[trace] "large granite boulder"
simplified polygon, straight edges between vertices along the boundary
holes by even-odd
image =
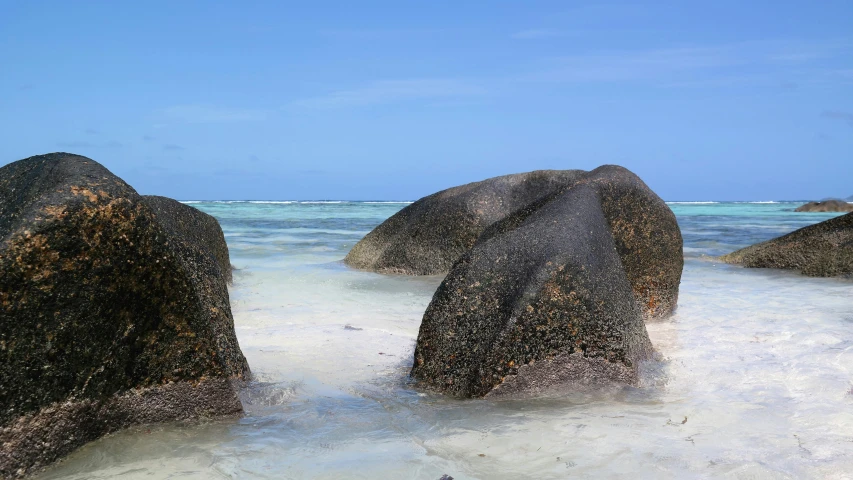
[[[555,171],[547,170],[502,176],[447,189],[420,199],[394,215],[373,230],[354,246],[345,258],[345,263],[353,267],[385,273],[416,275],[444,274],[463,253],[473,246],[478,237],[487,227],[524,206],[562,190],[584,172],[580,170]]]
[[[242,409],[234,382],[249,376],[249,368],[236,340],[220,247],[221,233],[204,214],[168,201],[141,197],[125,182],[91,159],[64,152],[23,159],[0,168],[0,446],[0,477],[21,476],[39,469],[88,441],[128,425],[236,413]],[[205,231],[216,238],[204,240]]]
[[[853,204],[849,203],[845,201],[832,199],[833,200],[829,200],[814,202],[810,202],[794,209],[797,212],[853,212]]]
[[[558,386],[571,386],[608,381],[635,383],[638,363],[652,353],[643,317],[668,315],[675,308],[683,262],[681,233],[671,210],[636,175],[618,166],[606,166],[576,176],[574,183],[559,194],[544,198],[515,212],[485,230],[472,248],[462,255],[440,285],[426,311],[417,340],[412,376],[429,388],[461,397],[532,394]]]
[[[849,213],[795,231],[789,234],[739,250],[721,257],[722,261],[751,268],[772,268],[796,270],[807,276],[820,277],[829,277],[847,275],[853,275],[853,213]]]

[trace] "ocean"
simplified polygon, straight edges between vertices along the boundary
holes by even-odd
[[[853,280],[815,279],[789,272],[747,269],[718,263],[713,257],[830,218],[835,214],[792,212],[801,202],[670,202],[684,236],[685,265],[676,315],[646,324],[661,359],[644,366],[641,385],[523,400],[458,400],[420,391],[407,378],[421,317],[442,277],[388,276],[348,269],[341,261],[358,239],[409,202],[305,202],[186,202],[216,217],[222,225],[235,269],[230,295],[238,339],[257,380],[242,392],[245,414],[234,418],[132,428],[89,443],[37,478],[46,479],[244,479],[437,479],[446,473],[456,479],[583,478],[647,479],[706,478],[756,479],[853,477]]]

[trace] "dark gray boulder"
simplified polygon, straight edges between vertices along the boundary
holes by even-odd
[[[580,170],[545,170],[497,177],[447,189],[420,199],[383,222],[354,246],[345,258],[345,264],[356,268],[386,273],[414,275],[444,274],[463,253],[468,250],[487,227],[522,207],[563,189],[584,172]]]
[[[810,202],[794,209],[797,212],[853,212],[853,205],[843,200],[830,199],[830,200],[814,202]]]
[[[675,308],[683,262],[681,234],[672,211],[636,175],[618,166],[605,166],[577,176],[572,186],[515,212],[485,230],[473,247],[460,257],[437,290],[422,320],[411,375],[428,388],[461,397],[496,395],[535,394],[556,386],[597,384],[603,381],[636,382],[638,362],[649,357],[652,351],[643,317],[668,315]]]
[[[807,276],[820,277],[833,277],[853,274],[853,213],[849,213],[795,231],[789,234],[736,251],[719,258],[726,263],[742,265],[751,268],[773,268],[795,270]]]
[[[194,212],[141,197],[126,183],[91,159],[64,152],[23,159],[0,168],[0,446],[0,477],[22,476],[41,468],[88,441],[133,424],[232,414],[242,409],[234,382],[248,377],[250,371],[236,340],[225,278],[216,251],[180,224],[191,225],[200,217]],[[214,230],[208,221],[205,230]]]
[[[160,224],[172,234],[174,238],[194,246],[206,249],[214,258],[224,278],[230,283],[232,279],[232,271],[228,249],[223,232],[217,220],[212,216],[188,205],[167,197],[142,195],[143,201],[154,211]]]

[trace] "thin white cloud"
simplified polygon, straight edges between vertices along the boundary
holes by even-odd
[[[57,142],[58,147],[75,148],[94,148],[98,146],[90,142],[80,141],[67,141],[63,142]]]
[[[784,52],[772,54],[768,57],[769,60],[781,63],[803,63],[826,58],[828,53],[816,51],[790,51],[788,52]]]
[[[361,107],[392,103],[421,101],[429,105],[449,105],[475,101],[512,90],[529,89],[532,83],[601,83],[647,85],[668,88],[721,88],[752,87],[790,89],[807,85],[853,83],[853,73],[847,59],[853,50],[853,43],[838,40],[816,41],[781,40],[711,45],[683,45],[664,48],[583,52],[570,55],[542,59],[528,66],[525,71],[510,76],[487,78],[422,78],[378,81],[292,102],[289,107],[324,109]],[[552,31],[531,31],[518,32],[530,38],[550,34]]]
[[[673,73],[703,69],[709,69],[734,66],[743,61],[727,54],[723,49],[711,47],[686,47],[650,50],[609,52],[568,56],[553,59],[549,62],[553,67],[522,77],[527,80],[562,82],[604,82],[651,79],[671,76]]]
[[[853,83],[853,69],[838,69],[831,71],[831,74],[846,83]]]
[[[207,105],[177,105],[166,108],[163,111],[164,116],[170,120],[188,123],[220,123],[235,122],[258,121],[266,119],[269,112],[261,109],[252,109],[232,108]]]
[[[821,115],[822,117],[830,119],[842,121],[853,127],[853,113],[838,111],[824,111]]]
[[[362,87],[348,90],[341,90],[317,97],[298,100],[292,104],[297,107],[320,108],[355,107],[374,105],[400,101],[424,99],[443,99],[474,96],[486,94],[486,89],[477,84],[463,80],[451,79],[410,79],[406,80],[386,80],[373,82]]]
[[[343,40],[378,40],[401,39],[416,37],[432,37],[447,34],[454,31],[445,29],[411,28],[401,28],[397,29],[389,28],[383,29],[378,28],[374,29],[323,29],[317,32],[319,35],[329,38]]]
[[[560,37],[564,35],[564,32],[554,29],[529,29],[516,32],[511,35],[511,38],[522,40],[532,40],[549,38]]]
[[[84,141],[72,141],[58,142],[57,145],[64,148],[118,148],[123,147],[122,143],[113,140],[103,143],[95,143]]]
[[[537,71],[519,76],[518,81],[559,82],[617,82],[652,83],[664,86],[726,86],[749,85],[777,86],[804,83],[829,82],[834,77],[839,81],[842,77],[832,67],[833,62],[841,62],[851,51],[850,44],[842,42],[778,42],[767,41],[709,46],[688,46],[654,49],[611,51],[579,54],[547,59]]]

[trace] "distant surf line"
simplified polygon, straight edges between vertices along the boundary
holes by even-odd
[[[664,203],[671,204],[693,204],[697,205],[704,204],[769,204],[792,203],[802,203],[799,201],[668,201]]]
[[[243,203],[252,204],[410,204],[415,203],[412,201],[358,201],[336,200],[312,200],[300,201],[292,200],[284,201],[262,200],[184,200],[179,203],[190,204],[208,203],[227,204],[239,204]]]
[[[323,204],[369,204],[406,205],[414,203],[414,201],[368,201],[346,200],[184,200],[180,203],[189,204],[211,203],[222,204]],[[766,201],[666,201],[665,203],[671,205],[707,205],[730,204],[769,204],[792,203],[800,203],[804,201],[787,201],[789,200],[777,201],[768,200]]]

